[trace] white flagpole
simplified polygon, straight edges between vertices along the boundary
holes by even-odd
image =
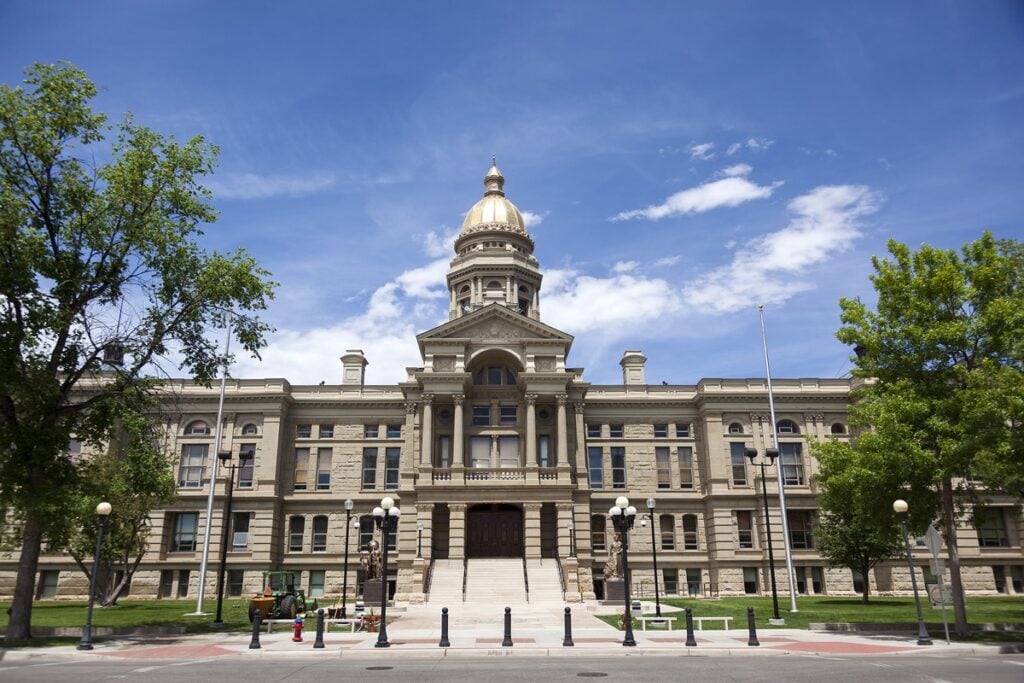
[[[786,508],[782,459],[781,452],[776,469],[780,508],[780,512],[782,520],[783,536],[791,608],[791,612],[798,612],[797,603],[797,593],[795,586],[790,537]],[[767,343],[763,304],[758,305],[761,328],[766,372],[772,436],[774,448],[779,449],[770,365]]]

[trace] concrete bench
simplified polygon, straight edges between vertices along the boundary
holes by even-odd
[[[289,628],[291,628],[294,622],[294,619],[266,619],[262,621],[267,625],[267,634],[271,633],[273,625],[278,624],[285,624]]]
[[[348,627],[349,631],[353,633],[363,625],[360,619],[344,619],[338,618],[336,619],[325,619],[325,631],[329,632],[332,625],[333,626],[339,626],[342,630],[346,627]]]
[[[733,617],[711,616],[705,616],[701,617],[695,616],[691,619],[697,624],[697,630],[703,630],[703,621],[718,621],[723,623],[726,630],[730,629],[730,623]]]
[[[666,616],[660,617],[648,615],[644,616],[633,617],[641,622],[642,628],[645,632],[647,629],[647,623],[652,622],[656,624],[665,624],[669,631],[673,630],[673,626],[674,618]]]

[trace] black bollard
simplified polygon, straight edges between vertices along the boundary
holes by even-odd
[[[504,637],[502,643],[502,647],[512,647],[513,643],[511,635],[511,608],[506,606],[504,613]]]
[[[325,647],[323,638],[324,630],[324,609],[320,608],[317,612],[316,633],[315,641],[313,645],[314,649],[321,649]]]
[[[687,634],[685,646],[688,647],[696,647],[697,645],[694,634],[692,608],[688,607],[685,610],[685,614],[686,630]]]
[[[574,645],[571,630],[571,609],[568,607],[564,607],[564,634],[563,647],[573,647]]]
[[[254,614],[252,635],[249,649],[261,649],[260,640],[261,614],[258,610]]]
[[[450,647],[450,643],[448,635],[448,608],[446,607],[442,609],[441,624],[441,635],[439,643],[439,647],[445,648]]]
[[[756,630],[754,611],[753,607],[748,607],[747,610],[749,635],[748,646],[759,646],[760,644],[757,637]]]

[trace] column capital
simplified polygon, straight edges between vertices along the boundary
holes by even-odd
[[[465,394],[460,393],[452,394],[452,399],[455,406],[462,406],[465,400]]]
[[[405,410],[407,414],[415,414],[418,408],[419,403],[411,401],[405,403]]]
[[[578,415],[584,414],[585,409],[585,403],[582,401],[577,401],[573,403],[574,412]]]
[[[560,512],[572,512],[575,508],[575,504],[571,503],[556,503],[556,509]]]
[[[448,506],[450,512],[460,512],[458,513],[464,512],[468,505],[464,503],[449,503]]]
[[[538,394],[534,393],[525,393],[524,396],[525,402],[529,405],[535,405],[538,398]]]
[[[824,417],[822,413],[805,413],[804,418],[805,422],[809,422],[813,423],[818,422],[824,422]]]
[[[542,503],[524,503],[524,510],[529,513],[539,513],[542,508]]]
[[[434,393],[424,393],[421,397],[422,403],[425,405],[429,405],[433,403],[434,397]]]
[[[568,401],[568,394],[556,394],[555,397],[559,406],[565,406]]]

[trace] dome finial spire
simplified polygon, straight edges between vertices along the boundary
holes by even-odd
[[[504,182],[504,178],[501,172],[496,165],[496,156],[492,154],[492,166],[484,177],[485,191],[485,196],[492,195],[497,195],[504,196],[503,188]]]

